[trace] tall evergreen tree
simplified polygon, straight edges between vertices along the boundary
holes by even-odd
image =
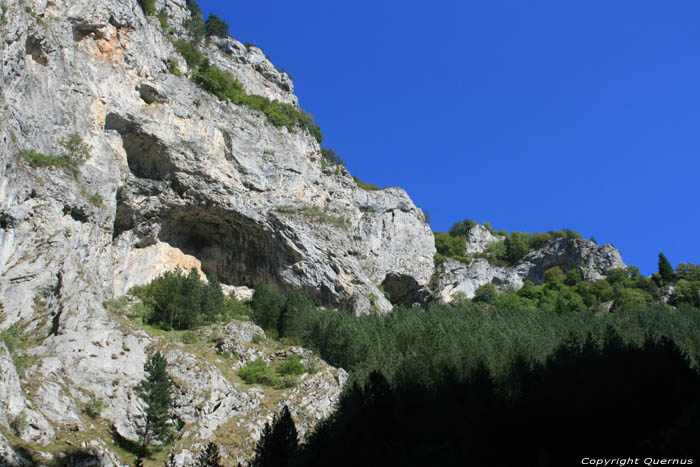
[[[659,274],[662,280],[665,284],[670,283],[674,279],[675,275],[674,271],[670,263],[663,253],[659,253],[658,262]]]
[[[220,454],[218,447],[215,443],[209,442],[205,449],[201,452],[196,462],[195,467],[222,467],[221,461]]]
[[[250,465],[253,467],[280,467],[288,465],[298,449],[298,434],[293,420],[286,404],[279,415],[274,418],[272,425],[266,423],[263,432],[255,450],[255,457]]]
[[[155,352],[145,364],[144,370],[148,376],[136,388],[136,392],[147,405],[145,412],[145,424],[141,430],[142,448],[144,454],[151,439],[164,440],[168,438],[170,430],[169,423],[171,419],[170,412],[172,408],[172,381],[166,371],[167,362],[160,352]]]

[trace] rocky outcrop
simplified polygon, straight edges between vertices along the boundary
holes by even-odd
[[[485,252],[490,244],[504,240],[505,237],[495,235],[485,226],[481,224],[477,224],[470,229],[466,237],[466,253],[469,254],[480,253]]]
[[[392,303],[412,303],[424,299],[433,269],[434,239],[422,213],[401,188],[369,192],[359,188],[346,169],[322,165],[319,144],[306,130],[271,126],[261,112],[221,100],[197,87],[189,78],[168,73],[168,59],[175,59],[184,73],[188,69],[155,17],[145,17],[136,0],[7,1],[0,27],[0,141],[0,331],[18,325],[18,346],[11,354],[0,348],[0,412],[1,449],[12,457],[11,447],[20,438],[37,446],[61,442],[79,431],[94,456],[110,457],[110,439],[103,438],[106,423],[118,436],[133,440],[143,409],[132,389],[144,378],[143,365],[153,348],[163,347],[179,385],[177,417],[187,426],[178,445],[182,451],[230,429],[240,434],[239,441],[221,440],[226,451],[249,454],[259,431],[285,401],[290,404],[304,431],[328,413],[347,375],[320,362],[318,372],[302,376],[299,387],[270,396],[263,388],[246,387],[230,372],[243,365],[247,357],[281,358],[242,338],[249,331],[227,328],[230,348],[242,356],[211,359],[185,346],[164,342],[104,309],[104,302],[177,267],[198,269],[204,274],[217,273],[227,289],[248,297],[256,281],[275,282],[281,289],[298,290],[324,305],[357,305],[356,312],[391,310]],[[275,68],[260,49],[225,37],[202,46],[211,63],[235,75],[246,91],[297,106],[290,75]],[[67,153],[60,140],[74,133],[89,145],[90,159],[76,167],[46,164],[67,159],[31,160],[30,149],[52,157]],[[156,9],[166,11],[173,38],[183,37],[189,13],[184,0],[158,0]],[[22,413],[28,424],[15,435],[8,424]],[[85,414],[87,405],[102,400],[100,417],[94,419]],[[27,367],[18,373],[12,359],[20,357]],[[391,301],[378,289],[383,285]]]
[[[605,278],[613,270],[625,267],[619,252],[611,245],[599,246],[590,240],[557,238],[551,240],[543,247],[531,251],[515,264],[511,266],[492,265],[486,258],[477,258],[467,263],[448,258],[437,268],[433,284],[435,292],[442,303],[449,303],[459,296],[472,299],[478,287],[490,283],[504,289],[518,289],[528,280],[538,284],[544,281],[544,272],[551,267],[558,266],[565,272],[574,268],[580,270],[584,280],[593,281]],[[480,240],[469,241],[474,245],[481,245],[482,251],[485,249],[484,244],[493,243],[493,236],[485,242],[481,241],[484,230],[490,235],[484,228],[474,237]]]

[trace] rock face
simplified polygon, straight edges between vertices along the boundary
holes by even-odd
[[[618,251],[611,245],[598,246],[594,242],[583,239],[573,239],[557,238],[551,240],[541,248],[531,251],[513,266],[498,266],[490,264],[486,258],[476,258],[468,264],[449,258],[437,268],[433,286],[441,302],[448,303],[454,300],[458,294],[463,294],[467,298],[473,298],[476,289],[482,285],[490,283],[502,288],[520,289],[526,280],[541,284],[544,279],[544,272],[551,267],[558,266],[564,271],[576,268],[580,270],[584,280],[593,281],[605,278],[612,270],[626,267]],[[469,237],[467,246],[472,245],[472,251],[479,253],[485,250],[489,243],[500,240],[485,229],[477,229],[477,234]],[[481,226],[475,226],[472,231]]]
[[[136,0],[6,0],[0,22],[0,296],[0,332],[17,325],[19,346],[11,353],[0,347],[0,432],[0,448],[6,457],[19,460],[10,447],[20,438],[39,445],[61,443],[75,430],[93,438],[83,447],[101,459],[113,459],[95,427],[107,422],[122,437],[133,438],[142,409],[132,389],[143,377],[143,365],[152,348],[164,345],[162,338],[153,337],[108,313],[102,303],[177,266],[217,274],[225,285],[245,294],[258,280],[276,283],[281,289],[298,290],[324,305],[351,305],[357,312],[388,311],[392,306],[378,287],[388,290],[394,303],[411,303],[424,299],[433,270],[434,241],[423,215],[401,188],[369,192],[359,188],[345,169],[322,164],[319,143],[305,130],[273,127],[260,112],[219,100],[184,77],[167,73],[169,58],[188,71],[155,17],[145,17]],[[250,449],[260,429],[279,407],[268,403],[263,389],[242,388],[215,363],[182,347],[164,346],[180,385],[178,416],[188,426],[179,446],[194,445],[233,427],[246,434],[239,449]],[[290,75],[275,68],[260,49],[225,37],[202,47],[211,63],[235,75],[247,92],[297,106]],[[321,365],[319,372],[302,377],[301,385],[278,402],[289,401],[304,430],[328,413],[345,380],[344,372]],[[60,140],[75,133],[89,145],[91,157],[76,169],[30,162],[28,149],[55,156],[67,153]],[[184,0],[158,0],[156,9],[166,11],[174,40],[186,34],[182,23],[191,17]],[[86,416],[85,407],[97,399],[105,404],[98,422]],[[7,424],[22,413],[28,424],[15,435]],[[15,371],[15,358],[24,360],[27,369]],[[261,352],[238,340],[234,343],[254,353]]]
[[[489,229],[483,225],[477,224],[469,230],[466,240],[466,253],[468,254],[481,253],[487,250],[488,246],[493,243],[503,240],[504,236],[497,236],[491,233]]]

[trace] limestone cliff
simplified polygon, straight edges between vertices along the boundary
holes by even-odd
[[[271,126],[260,111],[220,100],[188,79],[188,67],[171,42],[187,34],[182,25],[191,15],[183,0],[158,1],[157,10],[167,12],[171,41],[155,16],[145,17],[136,0],[3,0],[0,24],[1,50],[0,141],[0,330],[18,330],[21,344],[11,356],[1,347],[0,414],[0,450],[8,459],[19,459],[6,439],[21,439],[39,448],[37,462],[47,462],[74,438],[85,439],[80,446],[111,463],[119,462],[100,427],[111,426],[120,437],[133,438],[141,408],[131,389],[143,378],[143,364],[149,351],[162,346],[180,382],[178,419],[186,425],[179,446],[195,446],[233,423],[242,434],[236,455],[249,452],[262,426],[278,408],[263,391],[244,387],[227,376],[219,362],[133,327],[106,311],[102,303],[179,265],[217,274],[227,286],[252,286],[258,281],[274,282],[283,289],[298,289],[322,305],[348,305],[360,312],[392,309],[377,286],[383,285],[399,303],[422,301],[433,270],[434,241],[422,213],[399,187],[370,192],[359,188],[344,168],[323,166],[318,141],[304,129]],[[260,49],[223,37],[204,44],[203,51],[211,63],[237,77],[246,92],[298,106],[290,77],[273,66]],[[274,397],[291,404],[301,426],[310,426],[330,411],[344,381],[343,371],[322,366],[322,371],[304,378],[300,387]],[[66,150],[60,141],[77,134],[89,147],[90,158],[81,166],[55,165]],[[95,398],[104,401],[103,423],[85,418],[84,406]],[[168,73],[169,59],[185,76]],[[32,161],[39,152],[54,158]],[[16,372],[18,358],[27,365]]]
[[[156,9],[167,16],[167,32],[156,16],[145,17],[136,0],[0,0],[0,306],[0,329],[18,341],[11,349],[0,343],[0,457],[14,464],[47,464],[72,454],[71,465],[124,465],[116,440],[134,441],[144,407],[132,389],[144,377],[143,366],[149,353],[159,348],[166,356],[177,384],[177,418],[183,426],[175,443],[178,465],[185,464],[206,441],[214,438],[234,463],[249,455],[264,423],[285,403],[290,406],[300,431],[305,432],[330,412],[348,375],[343,370],[330,367],[303,349],[260,343],[262,330],[248,323],[233,322],[197,331],[195,343],[179,342],[180,335],[149,333],[124,317],[124,311],[103,304],[177,266],[217,274],[228,290],[246,293],[260,280],[303,293],[323,306],[349,306],[357,313],[391,310],[393,304],[410,305],[426,301],[433,278],[435,291],[447,302],[458,290],[469,294],[484,281],[518,286],[527,278],[538,278],[549,264],[588,262],[591,279],[622,263],[613,252],[582,243],[553,243],[525,258],[514,269],[498,271],[480,259],[467,266],[447,260],[435,276],[433,236],[423,214],[400,187],[368,192],[360,187],[343,167],[324,164],[318,140],[303,127],[274,126],[259,110],[222,100],[197,86],[173,41],[188,38],[185,23],[192,17],[184,0],[157,0]],[[273,65],[259,48],[228,38],[211,38],[200,46],[209,63],[235,76],[247,93],[299,107],[290,76]],[[241,383],[232,372],[256,357],[273,363],[289,354],[299,355],[319,370],[304,375],[297,387],[271,391]],[[86,143],[90,157],[80,165],[68,163],[66,139],[75,134]],[[499,238],[475,229],[469,252],[478,252]],[[98,418],[86,415],[94,401],[103,401]],[[33,458],[13,447],[31,445]]]
[[[490,283],[502,289],[520,289],[526,280],[538,284],[544,282],[544,272],[551,267],[558,266],[565,272],[571,269],[579,269],[584,280],[593,281],[605,278],[612,270],[626,267],[619,253],[612,245],[598,245],[590,240],[581,239],[553,238],[540,247],[529,252],[513,265],[492,265],[487,258],[477,257],[467,264],[448,257],[436,270],[432,285],[436,295],[442,303],[451,303],[458,294],[466,298],[473,298],[477,287]],[[484,225],[477,225],[470,229],[466,241],[466,250],[468,254],[477,254],[484,253],[490,244],[504,240],[503,236],[494,235]]]

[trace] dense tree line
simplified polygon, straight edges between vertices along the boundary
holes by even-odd
[[[435,385],[436,380],[446,367],[457,377],[463,378],[474,368],[483,363],[496,377],[503,376],[515,358],[521,357],[534,362],[543,362],[564,342],[602,341],[608,329],[612,328],[626,344],[641,345],[647,337],[657,340],[665,337],[674,340],[695,364],[700,353],[700,309],[684,306],[674,310],[667,305],[633,303],[618,307],[614,312],[577,312],[539,309],[531,303],[527,306],[514,301],[518,296],[498,295],[493,302],[466,301],[456,306],[429,305],[426,309],[396,307],[392,314],[372,314],[358,317],[344,311],[318,311],[311,302],[295,294],[285,297],[272,289],[259,284],[249,305],[253,319],[270,332],[317,351],[327,362],[351,371],[355,377],[361,380],[374,370],[379,370],[391,381],[413,381],[428,387]]]
[[[546,466],[579,465],[583,457],[633,457],[660,456],[689,459],[698,454],[697,436],[700,431],[700,380],[683,355],[670,340],[647,341],[641,346],[624,345],[614,331],[608,331],[601,343],[594,340],[563,345],[543,363],[533,365],[521,356],[510,364],[502,382],[497,382],[485,367],[479,366],[464,377],[458,377],[446,368],[441,371],[435,386],[429,387],[414,381],[392,383],[379,372],[372,372],[364,384],[355,383],[345,392],[335,413],[321,424],[292,458],[274,465],[281,466],[414,466],[513,465]]]
[[[244,306],[232,296],[225,296],[222,290],[221,285],[216,275],[209,276],[207,281],[202,280],[198,272],[193,268],[187,274],[179,268],[173,271],[165,273],[147,285],[132,288],[129,292],[141,300],[141,306],[136,308],[138,318],[144,322],[165,329],[192,329],[196,327],[232,318],[246,312]]]

